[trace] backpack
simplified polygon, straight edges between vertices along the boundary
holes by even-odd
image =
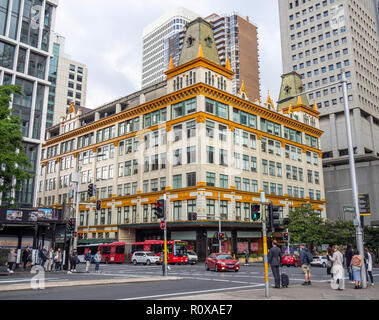
[[[313,257],[311,253],[308,252],[307,256],[307,260],[309,264],[313,261]]]

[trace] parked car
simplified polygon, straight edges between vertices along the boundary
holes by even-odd
[[[326,268],[327,264],[328,261],[326,256],[314,256],[313,258],[313,262],[312,260],[311,265],[318,266],[323,266],[321,267]]]
[[[137,251],[133,253],[131,260],[134,265],[141,263],[149,265],[153,263],[158,264],[159,264],[160,260],[160,257],[151,252],[145,251]]]
[[[230,254],[222,253],[212,253],[211,255],[206,258],[205,265],[206,270],[210,270],[211,269],[215,271],[215,272],[222,271],[231,270],[237,272],[238,272],[240,268],[239,261],[233,258]]]
[[[193,251],[187,251],[188,263],[191,264],[196,264],[198,262],[198,258],[197,254]]]
[[[282,257],[281,265],[282,267],[285,265],[288,267],[292,266],[297,267],[301,266],[300,258],[298,255],[294,254],[287,254]]]

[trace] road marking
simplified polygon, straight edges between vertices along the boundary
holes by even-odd
[[[129,298],[117,299],[120,300],[133,300],[148,299],[165,297],[172,296],[184,295],[199,294],[210,293],[223,291],[234,290],[250,288],[252,288],[260,286],[264,286],[264,284],[257,284],[253,285],[235,287],[232,287],[215,289],[203,290],[199,291],[185,292],[174,293],[150,296],[137,297]]]

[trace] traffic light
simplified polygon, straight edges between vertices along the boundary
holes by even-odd
[[[254,222],[255,221],[259,220],[261,215],[260,212],[260,205],[258,204],[255,204],[251,205],[251,218]]]
[[[76,222],[75,218],[70,218],[67,225],[67,229],[68,233],[73,233],[75,229],[75,222]]]
[[[222,240],[220,241],[224,240],[225,236],[226,235],[222,232],[219,232],[218,235],[218,240]]]
[[[97,200],[96,203],[96,210],[101,210],[101,200]]]
[[[88,185],[88,197],[93,197],[94,193],[94,186],[92,183]]]
[[[79,233],[78,236],[79,240],[82,240],[83,238],[83,233]]]
[[[156,210],[154,212],[154,214],[158,217],[156,218],[165,219],[166,203],[164,199],[158,199],[156,203],[154,204],[155,206],[156,207],[152,209]]]
[[[196,221],[197,219],[197,213],[195,212],[189,212],[188,215],[188,220],[192,221],[190,220]]]
[[[286,231],[283,235],[283,239],[284,241],[288,241],[288,234]]]
[[[279,216],[279,212],[278,212],[280,208],[279,206],[274,206],[271,201],[268,208],[269,210],[269,227],[270,227],[272,232],[275,232],[276,230],[280,225]]]

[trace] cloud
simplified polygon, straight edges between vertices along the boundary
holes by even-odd
[[[87,107],[94,108],[112,100],[139,90],[141,86],[142,52],[142,32],[143,28],[173,8],[181,6],[201,15],[206,16],[212,13],[225,14],[240,12],[242,17],[248,16],[258,26],[260,62],[261,89],[262,99],[266,98],[268,88],[273,99],[278,96],[280,86],[281,64],[279,23],[277,1],[273,0],[260,1],[256,0],[251,1],[239,0],[230,1],[222,0],[195,1],[181,0],[79,0],[65,0],[59,2],[56,21],[56,31],[66,38],[66,51],[73,59],[86,64],[89,70],[87,93]]]

